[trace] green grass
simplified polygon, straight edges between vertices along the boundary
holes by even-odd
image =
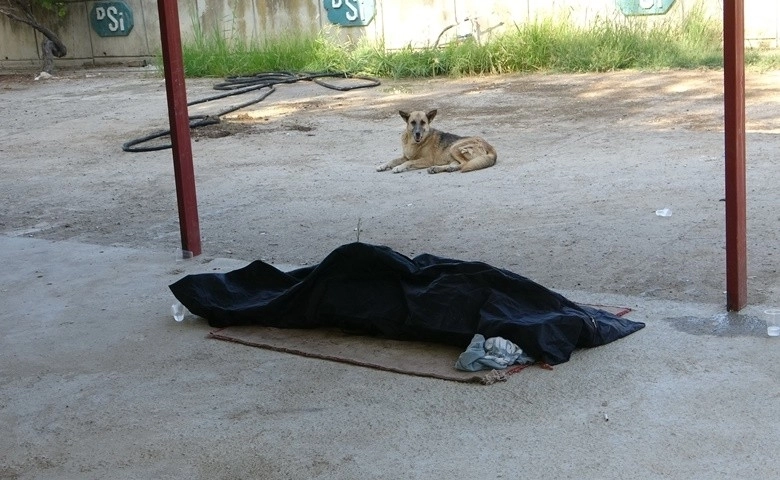
[[[545,71],[566,72],[601,72],[627,69],[712,68],[722,67],[722,27],[719,21],[706,18],[701,8],[693,8],[684,19],[649,22],[644,19],[599,19],[587,28],[578,27],[567,19],[547,19],[515,26],[481,44],[471,39],[428,48],[388,50],[383,45],[362,41],[357,44],[339,44],[325,33],[314,36],[287,36],[249,42],[235,40],[233,36],[220,31],[203,32],[196,23],[194,39],[183,44],[183,52],[186,75],[192,77],[208,76],[217,77],[273,71],[330,71],[394,78],[415,77],[455,76]],[[750,50],[746,55],[747,64],[762,69],[780,68],[780,55]]]
[[[761,49],[751,49],[746,52],[745,60],[747,65],[754,70],[761,71],[765,71],[780,70],[780,52]]]

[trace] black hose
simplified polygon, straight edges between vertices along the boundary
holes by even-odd
[[[339,91],[348,91],[358,89],[375,87],[380,85],[380,81],[374,77],[358,76],[347,73],[335,73],[323,72],[317,73],[263,72],[252,75],[228,77],[222,82],[215,85],[213,89],[224,91],[223,93],[188,102],[188,106],[205,103],[236,95],[240,95],[264,89],[258,96],[212,115],[189,116],[189,123],[190,129],[220,123],[222,116],[260,102],[273,93],[277,84],[289,84],[301,81],[311,81],[326,88]],[[171,144],[148,146],[141,146],[146,142],[170,135],[171,130],[163,130],[126,142],[121,146],[124,152],[141,152],[156,151],[171,148]],[[349,86],[340,86],[321,80],[325,78],[340,78],[361,80],[366,83]]]

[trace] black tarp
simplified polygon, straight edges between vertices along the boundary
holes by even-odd
[[[644,327],[643,323],[635,322],[592,307],[580,305],[520,275],[479,262],[455,260],[424,254],[411,259],[385,247],[353,242],[337,248],[318,265],[285,272],[261,261],[255,261],[243,268],[226,273],[212,273],[189,275],[169,286],[173,294],[190,312],[206,319],[212,327],[259,325],[283,328],[335,327],[354,332],[406,340],[421,340],[454,345],[465,349],[475,332],[490,337],[499,336],[512,341],[537,360],[553,365],[566,362],[575,349],[599,346],[626,336]]]

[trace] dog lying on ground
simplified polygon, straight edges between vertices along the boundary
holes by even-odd
[[[426,113],[421,111],[414,111],[410,113],[399,111],[400,115],[406,123],[406,128],[402,135],[403,156],[377,167],[377,171],[383,171],[391,169],[393,173],[400,173],[408,170],[427,168],[429,173],[452,172],[457,171],[466,172],[489,167],[496,163],[497,153],[493,146],[480,137],[463,137],[431,128],[430,124],[438,113],[435,109]]]

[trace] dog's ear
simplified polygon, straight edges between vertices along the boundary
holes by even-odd
[[[434,110],[429,111],[426,115],[429,123],[432,122],[437,113],[437,109],[432,109]]]
[[[410,115],[409,113],[401,110],[399,110],[399,115],[403,118],[405,122],[408,122]]]

